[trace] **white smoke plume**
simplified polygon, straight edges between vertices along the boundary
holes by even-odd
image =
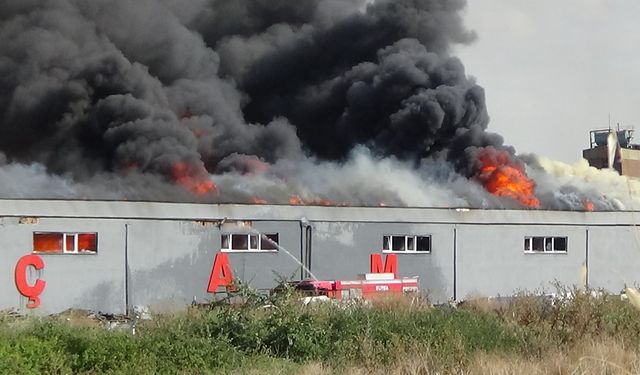
[[[542,157],[526,156],[524,158],[534,158],[538,165],[529,169],[529,175],[537,182],[537,194],[547,207],[554,209],[585,209],[585,205],[591,202],[594,210],[636,210],[640,208],[640,181],[626,176],[621,176],[615,170],[594,168],[588,165],[587,161],[583,159],[572,165]]]

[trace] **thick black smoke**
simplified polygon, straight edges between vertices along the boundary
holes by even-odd
[[[368,4],[363,0],[151,0],[5,0],[0,3],[0,144],[3,178],[43,182],[33,175],[51,175],[52,189],[36,188],[27,196],[191,200],[202,194],[206,200],[237,201],[261,195],[282,203],[292,196],[311,200],[321,195],[350,203],[435,204],[431,201],[402,198],[421,195],[370,177],[377,173],[398,173],[422,186],[438,183],[445,187],[436,195],[451,190],[454,198],[442,199],[447,204],[494,206],[493,197],[479,194],[468,178],[477,171],[477,150],[487,146],[512,152],[499,136],[485,131],[488,121],[483,89],[465,74],[462,63],[450,54],[453,45],[472,42],[476,36],[464,27],[460,16],[465,0],[377,0]],[[362,171],[376,185],[365,191],[347,180],[354,176],[363,185]],[[211,177],[220,185],[218,192],[211,188]],[[342,183],[327,184],[338,177]]]

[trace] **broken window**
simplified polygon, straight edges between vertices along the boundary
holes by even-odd
[[[249,235],[245,235],[235,234],[230,236],[232,237],[231,245],[231,249],[236,250],[248,250],[248,243],[249,243],[248,239]]]
[[[221,234],[221,250],[226,251],[277,251],[278,247],[278,233],[263,234],[231,233],[229,234]]]
[[[554,250],[557,251],[561,251],[566,252],[567,250],[567,238],[565,237],[555,237],[553,238]]]
[[[258,235],[249,235],[249,249],[252,250],[257,250],[259,249],[258,244]]]
[[[524,238],[524,251],[530,253],[567,253],[567,245],[568,241],[567,237],[537,236],[528,236]]]
[[[415,250],[415,246],[414,245],[415,241],[415,237],[409,236],[408,236],[406,240],[406,248],[408,251],[412,251]]]
[[[265,234],[261,236],[261,250],[277,250],[278,240],[278,234],[276,233],[274,234]]]
[[[405,249],[405,239],[407,239],[403,236],[392,236],[392,246],[391,250],[396,251],[404,251]]]
[[[229,243],[230,239],[230,235],[228,234],[222,234],[221,237],[221,247],[222,249],[226,249],[230,248]]]
[[[533,241],[533,245],[532,247],[533,251],[543,251],[544,249],[544,237],[535,237],[531,240]]]
[[[57,253],[68,254],[83,254],[81,253],[93,254],[97,253],[97,233],[76,233],[54,232],[33,232],[33,252],[38,253],[49,253],[53,254]]]
[[[421,251],[430,252],[431,250],[431,236],[417,236],[417,244],[416,251]]]
[[[59,253],[63,251],[63,233],[33,233],[33,252],[52,253]]]
[[[431,252],[431,235],[384,235],[382,247],[383,251],[398,252]]]

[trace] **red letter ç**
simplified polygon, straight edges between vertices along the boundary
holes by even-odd
[[[393,273],[395,279],[397,276],[397,261],[396,254],[391,254],[387,255],[386,260],[385,258],[384,269],[382,263],[382,258],[380,254],[371,254],[371,264],[370,273]]]
[[[234,289],[232,273],[227,254],[221,253],[217,253],[214,262],[207,290],[210,293],[215,293],[219,286],[224,286],[228,290],[232,290]]]
[[[32,266],[37,270],[42,270],[45,265],[43,259],[37,255],[29,254],[31,255],[26,255],[20,258],[16,265],[15,272],[15,281],[18,291],[29,300],[27,303],[26,307],[31,309],[40,306],[40,300],[39,296],[43,291],[46,285],[46,282],[38,278],[35,282],[33,286],[29,285],[27,278],[27,267]]]

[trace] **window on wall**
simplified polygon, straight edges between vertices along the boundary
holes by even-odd
[[[383,235],[383,251],[396,252],[431,252],[431,235]]]
[[[221,235],[221,251],[278,251],[279,236],[278,233],[261,234],[247,233],[238,234],[234,233]]]
[[[78,233],[56,232],[33,232],[33,252],[37,253],[64,254],[93,254],[97,253],[97,233]]]
[[[528,253],[566,253],[568,248],[568,237],[559,237],[529,236],[524,238],[524,251]]]

